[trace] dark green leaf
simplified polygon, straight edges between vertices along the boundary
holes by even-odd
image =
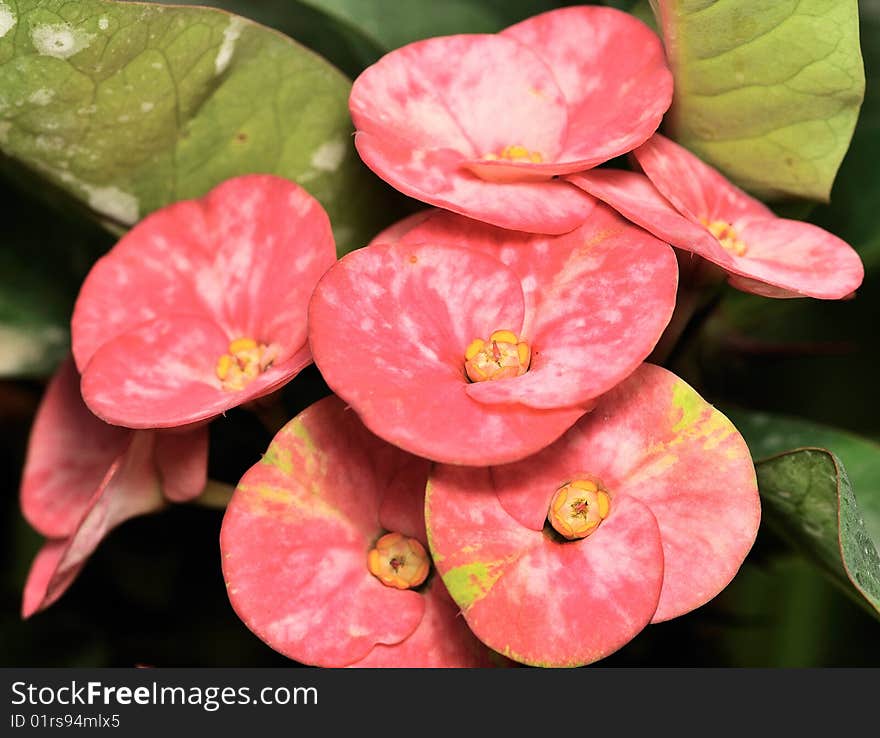
[[[756,466],[765,522],[829,574],[852,595],[863,599],[876,613],[880,615],[880,554],[866,527],[844,467],[835,455],[824,449],[799,449],[759,462]]]
[[[729,409],[724,412],[744,436],[754,459],[762,459],[797,447],[819,447],[832,452],[845,466],[855,496],[863,515],[866,529],[874,541],[880,542],[880,445],[848,432],[796,418],[738,409]]]

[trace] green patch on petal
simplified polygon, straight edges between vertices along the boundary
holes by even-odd
[[[384,205],[387,189],[375,182],[356,156],[347,104],[351,82],[327,62],[286,37],[246,19],[214,9],[88,0],[22,0],[5,6],[15,22],[0,39],[0,151],[84,203],[101,222],[118,232],[155,210],[174,201],[198,197],[229,177],[255,172],[277,174],[299,183],[318,199],[329,213],[340,254],[364,244],[393,214]]]
[[[814,448],[791,451],[758,463],[756,467],[765,520],[783,537],[841,586],[844,591],[874,614],[880,618],[880,558],[877,543],[869,533],[858,505],[848,476],[840,460],[828,450]]]
[[[293,471],[293,467],[292,454],[290,450],[281,446],[276,443],[272,443],[262,458],[262,463],[275,467],[285,475],[290,475]]]
[[[656,0],[655,5],[675,80],[675,98],[666,122],[676,139],[746,189],[761,197],[797,196],[825,201],[852,136],[866,87],[859,41],[858,0],[774,0],[748,4],[737,0]]]
[[[671,430],[677,434],[689,429],[698,422],[705,408],[705,403],[693,389],[681,381],[675,383],[673,389],[672,404],[675,411],[673,415],[677,418]]]
[[[501,562],[476,562],[456,567],[445,573],[442,578],[450,594],[462,610],[466,610],[485,596],[500,577],[503,571]]]

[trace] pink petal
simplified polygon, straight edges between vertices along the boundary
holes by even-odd
[[[771,219],[748,221],[737,233],[747,248],[745,255],[733,257],[731,284],[748,292],[776,296],[765,284],[795,296],[805,296],[823,299],[841,299],[854,291],[861,285],[864,275],[864,268],[858,253],[845,242],[828,232],[812,224],[775,217]]]
[[[130,431],[106,424],[93,415],[83,402],[79,388],[80,380],[72,359],[66,359],[50,381],[37,413],[31,433],[21,487],[21,506],[24,517],[37,531],[50,538],[61,538],[71,535],[113,462],[125,449],[131,438]]]
[[[627,13],[604,7],[579,6],[550,11],[530,18],[503,31],[502,35],[514,38],[530,48],[551,68],[565,96],[568,107],[568,129],[563,150],[557,160],[572,164],[556,170],[557,175],[587,169],[631,150],[648,139],[657,128],[672,99],[672,78],[659,37],[644,24]]]
[[[736,225],[754,218],[761,219],[775,216],[770,209],[735,186],[716,170],[703,162],[688,150],[660,134],[656,134],[633,152],[638,163],[660,193],[683,215],[695,222],[720,220]]]
[[[489,255],[459,246],[380,244],[351,253],[335,265],[318,284],[310,308],[310,342],[315,361],[329,386],[356,410],[367,427],[382,438],[418,456],[455,463],[481,464],[524,457],[559,436],[584,410],[580,408],[544,411],[511,405],[488,408],[468,397],[463,354],[473,339],[487,336],[499,328],[519,332],[523,321],[523,297],[519,279],[511,270]]]
[[[427,208],[407,216],[384,229],[369,242],[368,246],[384,243],[395,243],[401,239],[404,235],[422,222],[433,215],[437,211],[433,208]]]
[[[213,320],[232,338],[247,336],[266,343],[278,343],[281,362],[304,346],[306,333],[305,312],[310,293],[317,280],[336,258],[328,218],[315,199],[291,181],[269,175],[249,175],[226,180],[201,199],[175,203],[145,218],[93,267],[81,290],[71,323],[74,354],[81,372],[99,347],[145,322],[173,314],[187,314]]]
[[[425,602],[425,614],[415,632],[402,642],[391,646],[377,644],[365,658],[350,665],[361,668],[477,668],[494,666],[493,655],[469,630],[456,605],[437,576],[428,585],[423,595]],[[496,660],[501,658],[495,655]]]
[[[587,219],[594,205],[592,198],[563,181],[492,182],[483,180],[461,166],[463,159],[454,151],[433,151],[413,157],[411,151],[394,138],[360,131],[355,135],[355,144],[364,163],[386,181],[405,194],[438,207],[505,228],[537,233],[565,233],[577,227]]]
[[[745,291],[770,297],[791,297],[806,296],[836,300],[851,293],[862,283],[864,271],[859,255],[842,240],[811,224],[748,213],[740,219],[736,230],[738,238],[746,244],[747,252],[741,256],[728,252],[706,228],[681,215],[657,191],[644,175],[616,170],[596,170],[570,176],[568,180],[613,207],[628,219],[670,243],[699,255],[725,269],[732,285]]]
[[[513,40],[496,35],[473,34],[430,38],[410,44],[389,53],[362,73],[355,82],[350,97],[350,108],[356,129],[384,140],[393,139],[397,146],[406,146],[411,153],[444,150],[456,151],[460,159],[479,158],[486,154],[499,154],[506,146],[519,145],[531,151],[540,151],[547,160],[556,159],[566,128],[566,103],[551,71],[532,51]]]
[[[647,177],[638,173],[609,169],[598,169],[569,176],[569,181],[609,205],[626,218],[666,242],[697,254],[725,268],[733,263],[732,257],[705,227],[682,215],[660,194]]]
[[[522,663],[546,666],[573,666],[595,662],[623,646],[647,625],[655,611],[663,577],[663,555],[657,523],[645,504],[625,495],[615,499],[616,510],[591,536],[578,542],[560,543],[519,525],[500,505],[487,470],[442,466],[435,467],[430,480],[426,509],[432,552],[443,580],[475,635],[490,647]],[[548,504],[553,492],[547,491]]]
[[[260,463],[251,468],[242,479],[225,514],[221,534],[222,563],[231,602],[237,614],[253,632],[278,651],[301,662],[326,666],[344,666],[364,658],[376,644],[396,644],[412,634],[422,619],[425,607],[423,596],[411,590],[398,590],[385,586],[367,570],[367,553],[383,531],[378,518],[381,501],[397,460],[413,474],[426,467],[371,435],[340,399],[331,396],[312,405],[279,432]],[[411,478],[413,497],[420,498],[426,480]]]
[[[468,384],[466,393],[481,403],[519,403],[539,410],[585,404],[625,378],[648,356],[667,325],[675,305],[678,264],[670,247],[623,220],[609,209],[599,205],[585,224],[569,234],[556,237],[541,237],[509,232],[449,214],[437,213],[409,231],[403,238],[404,243],[464,244],[497,257],[520,277],[527,306],[522,337],[533,346],[530,370],[516,379]]]
[[[217,360],[228,351],[229,342],[236,336],[227,334],[213,321],[190,315],[170,315],[142,325],[106,343],[94,354],[83,375],[82,386],[83,396],[90,409],[107,422],[134,428],[165,428],[186,425],[210,418],[240,404],[267,394],[299,372],[311,359],[305,346],[284,361],[277,362],[239,391],[224,390],[216,374]]]
[[[208,446],[208,430],[206,425],[190,430],[157,432],[155,454],[164,497],[171,502],[184,502],[195,498],[204,490],[207,480]]]
[[[153,460],[154,434],[148,432],[130,433],[131,442],[127,450],[111,466],[104,480],[94,494],[76,528],[68,538],[48,542],[37,555],[25,586],[22,615],[26,618],[54,603],[70,586],[88,559],[108,533],[125,520],[161,509],[164,504]]]
[[[685,383],[666,370],[646,363],[623,383],[601,398],[593,413],[585,417],[558,442],[525,463],[492,469],[492,478],[503,507],[525,525],[537,529],[550,504],[546,489],[554,490],[574,476],[586,474],[600,479],[612,495],[612,513],[602,526],[613,518],[618,493],[635,497],[649,506],[659,525],[663,544],[665,567],[663,588],[654,621],[666,620],[692,610],[715,596],[730,582],[751,547],[758,528],[760,509],[754,470],[746,443],[730,422]]]

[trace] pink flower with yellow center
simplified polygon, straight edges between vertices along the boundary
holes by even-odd
[[[630,220],[675,246],[692,252],[723,268],[731,285],[744,291],[769,297],[812,297],[824,299],[839,299],[850,295],[862,282],[864,269],[858,254],[844,241],[812,224],[777,217],[770,209],[735,186],[714,169],[684,148],[659,134],[655,135],[632,153],[646,175],[616,170],[599,170],[573,175],[569,180],[613,207]]]
[[[494,35],[478,34],[430,38],[392,51],[362,73],[355,82],[349,100],[356,131],[355,144],[363,160],[374,172],[404,193],[429,203],[501,227],[537,233],[562,234],[582,224],[592,208],[592,198],[553,176],[584,170],[629,151],[646,140],[656,129],[672,98],[672,79],[659,38],[647,26],[625,13],[608,8],[583,6],[560,9],[535,16]]]
[[[424,525],[424,493],[430,462],[405,453],[373,436],[337,397],[327,397],[305,410],[278,433],[261,461],[244,475],[225,514],[221,534],[222,565],[231,603],[245,624],[272,648],[299,662],[329,667],[475,667],[492,665],[491,654],[471,635],[439,578],[432,571]]]
[[[314,284],[335,259],[335,248],[328,218],[317,201],[296,184],[272,175],[249,175],[228,180],[200,199],[175,203],[145,218],[93,267],[79,294],[72,321],[73,352],[82,376],[82,395],[92,411],[107,422],[134,428],[174,427],[201,421],[271,392],[291,379],[312,361],[307,342],[306,309]]]
[[[369,246],[348,255],[332,267],[317,285],[309,308],[310,342],[316,363],[328,385],[349,404],[374,433],[405,450],[440,462],[475,465],[514,461],[546,447],[592,407],[594,399],[628,376],[652,350],[673,312],[678,270],[671,248],[599,204],[586,224],[563,236],[540,236],[508,231],[442,211],[414,216],[381,235]]]
[[[646,364],[600,399],[596,407],[553,445],[522,462],[483,469],[436,465],[430,475],[426,503],[427,531],[436,566],[472,631],[488,646],[522,663],[546,666],[574,666],[593,662],[624,646],[648,624],[674,618],[708,602],[730,582],[753,543],[759,525],[760,507],[754,468],[745,442],[730,422],[686,384],[665,369]]]
[[[207,427],[178,431],[135,431],[105,424],[85,407],[79,391],[79,376],[71,359],[61,365],[47,388],[32,429],[21,487],[21,507],[24,516],[36,530],[49,539],[34,560],[25,586],[22,611],[25,618],[51,605],[66,591],[106,534],[124,520],[159,510],[169,502],[182,502],[196,497],[205,488],[208,444]]]

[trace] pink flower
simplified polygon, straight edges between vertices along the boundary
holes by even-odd
[[[506,228],[539,233],[561,234],[581,225],[591,210],[592,200],[553,176],[587,169],[633,149],[653,134],[672,99],[672,80],[658,36],[629,14],[607,8],[583,6],[550,11],[513,26],[497,35],[463,35],[426,39],[392,51],[358,76],[351,93],[350,108],[357,132],[355,142],[363,161],[381,177],[406,194],[442,208]]]
[[[48,387],[38,411],[31,434],[21,488],[21,510],[31,526],[49,539],[34,559],[25,587],[22,610],[24,618],[51,605],[65,592],[105,535],[124,520],[161,509],[168,502],[181,502],[195,497],[205,488],[208,444],[207,427],[186,431],[134,431],[105,424],[87,410],[79,393],[79,377],[71,359],[61,365]]]
[[[732,184],[719,173],[682,147],[659,134],[655,135],[632,153],[647,176],[617,170],[598,170],[570,176],[570,181],[609,204],[633,222],[673,245],[692,252],[720,266],[727,272],[730,284],[744,291],[769,297],[808,297],[838,299],[849,296],[861,283],[865,272],[858,254],[845,242],[815,225],[776,217],[770,209]]]
[[[73,352],[82,377],[82,395],[92,411],[107,422],[134,428],[173,427],[204,420],[277,389],[312,361],[307,342],[306,307],[315,283],[336,258],[329,220],[317,201],[295,184],[273,175],[249,175],[225,181],[202,199],[175,203],[145,218],[93,267],[77,299],[72,324]]]
[[[401,236],[402,225],[381,238],[401,238],[397,243],[378,242],[344,257],[319,282],[309,307],[310,341],[315,361],[328,385],[354,408],[369,429],[384,439],[412,453],[447,463],[481,465],[518,460],[550,444],[592,406],[593,400],[629,375],[651,351],[668,322],[674,306],[678,269],[671,249],[599,204],[588,222],[569,234],[553,237],[510,232],[441,211],[406,221],[413,228]]]
[[[437,465],[431,473],[425,506],[430,549],[443,580],[475,635],[490,647],[522,663],[546,666],[572,666],[595,662],[623,646],[649,623],[671,619],[706,603],[730,582],[753,543],[759,525],[760,509],[754,469],[746,444],[730,422],[669,371],[647,364],[599,400],[597,407],[551,447],[519,463],[482,469]]]
[[[231,603],[245,624],[271,647],[297,661],[320,666],[395,667],[473,667],[490,665],[490,655],[467,629],[438,577],[431,576],[423,509],[429,462],[392,447],[369,433],[337,397],[328,397],[309,407],[279,432],[261,461],[243,476],[224,517],[221,535],[222,564]]]

